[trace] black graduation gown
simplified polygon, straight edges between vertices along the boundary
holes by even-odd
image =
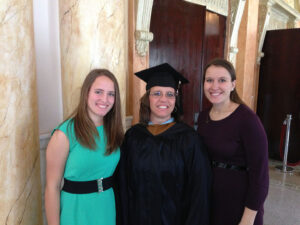
[[[182,123],[177,123],[161,134],[155,136],[150,133],[145,126],[138,124],[129,129],[126,133],[124,142],[121,148],[120,173],[120,191],[122,218],[122,225],[209,225],[209,206],[211,171],[204,147],[197,133],[190,127]]]

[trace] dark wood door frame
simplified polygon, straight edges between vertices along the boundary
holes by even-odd
[[[182,73],[186,78],[190,80],[190,84],[182,86],[182,98],[183,120],[190,125],[194,126],[197,119],[197,114],[204,108],[209,107],[209,103],[203,104],[203,85],[202,81],[204,65],[210,60],[215,57],[224,57],[226,17],[207,11],[204,6],[197,5],[178,0],[154,0],[150,26],[150,30],[154,35],[154,39],[150,44],[150,53],[149,61],[151,66],[166,62],[170,63],[173,67]]]

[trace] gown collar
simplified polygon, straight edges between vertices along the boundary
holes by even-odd
[[[168,124],[174,122],[174,118],[172,116],[170,119],[162,123],[161,124],[161,125],[166,124]],[[153,125],[153,122],[149,121],[148,124],[149,125]]]

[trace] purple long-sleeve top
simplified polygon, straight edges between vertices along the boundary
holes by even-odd
[[[248,168],[247,172],[234,171],[226,169],[218,168],[213,168],[213,177],[214,181],[212,195],[213,202],[212,216],[222,215],[217,211],[223,211],[227,207],[239,207],[238,214],[236,217],[242,215],[245,206],[253,210],[263,210],[263,204],[267,196],[269,184],[268,167],[268,148],[266,135],[263,127],[259,119],[255,113],[245,105],[240,105],[232,114],[222,120],[212,121],[209,116],[209,110],[202,112],[199,117],[198,124],[198,131],[202,137],[207,149],[211,160],[229,164],[243,166]],[[233,196],[241,199],[235,202],[241,202],[240,206],[233,205],[234,203],[229,196]],[[262,216],[263,213],[257,213]]]

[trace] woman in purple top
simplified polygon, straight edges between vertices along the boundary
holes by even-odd
[[[215,59],[206,66],[204,72],[204,93],[208,100],[212,103],[212,107],[208,110],[201,112],[198,121],[198,131],[202,137],[207,147],[208,152],[212,161],[213,173],[212,202],[211,217],[212,225],[263,225],[263,204],[267,196],[269,183],[268,170],[268,159],[267,138],[263,127],[259,119],[253,111],[245,105],[236,92],[236,76],[235,71],[231,63],[223,59]]]

